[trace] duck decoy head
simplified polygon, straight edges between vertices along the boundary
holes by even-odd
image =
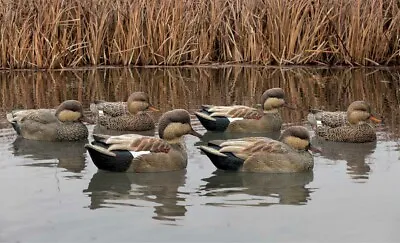
[[[261,101],[263,110],[266,111],[276,110],[282,107],[286,107],[291,109],[295,109],[295,107],[291,105],[286,102],[284,93],[283,89],[279,88],[272,88],[265,91],[261,97]]]
[[[75,100],[66,100],[60,104],[56,110],[55,115],[61,122],[73,122],[84,121],[87,119],[84,115],[83,113],[83,109],[82,105],[79,101]]]
[[[348,120],[351,124],[358,124],[361,122],[365,122],[368,120],[370,120],[374,122],[379,123],[381,122],[381,120],[375,117],[371,112],[371,108],[369,104],[367,102],[363,101],[353,101],[349,106],[347,110],[347,114]]]
[[[149,110],[155,111],[159,111],[159,110],[152,106],[150,102],[149,103],[149,98],[147,94],[143,92],[133,92],[129,97],[127,101],[128,111],[132,114],[136,114],[139,112]]]
[[[158,128],[159,126],[159,137],[166,140],[172,141],[180,138],[184,135],[189,134],[200,138],[203,136],[196,132],[191,125],[191,121],[189,112],[183,109],[174,109],[174,110],[166,112],[160,117],[159,123]]]
[[[310,141],[310,136],[308,131],[305,127],[301,126],[291,126],[282,132],[281,136],[280,136],[279,140],[285,143],[295,149],[300,150],[309,150],[313,152],[321,152],[320,150],[312,145]]]

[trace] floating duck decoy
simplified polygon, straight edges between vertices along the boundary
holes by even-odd
[[[376,133],[374,127],[368,123],[368,119],[379,124],[381,120],[372,115],[370,105],[364,101],[354,101],[348,106],[347,112],[343,111],[339,111],[331,112],[313,109],[312,109],[307,118],[309,123],[311,124],[317,136],[330,141],[359,143],[375,141],[376,139]]]
[[[187,155],[183,139],[184,134],[190,134],[201,138],[201,135],[192,129],[189,113],[185,110],[181,109],[176,109],[165,113],[160,117],[158,128],[159,138],[139,135],[137,134],[129,134],[117,136],[94,135],[95,142],[85,145],[95,165],[102,170],[120,172],[155,172],[180,170],[186,168],[187,164]]]
[[[285,107],[290,107],[286,102],[284,98],[284,91],[280,88],[272,88],[265,91],[261,97],[261,103],[262,111],[255,108],[241,105],[227,106],[223,106],[203,105],[201,111],[195,113],[195,114],[201,123],[207,130],[212,131],[240,132],[253,133],[280,131],[283,122],[278,108]]]
[[[159,111],[150,104],[148,95],[143,92],[134,92],[128,98],[127,102],[109,102],[100,100],[95,102],[90,105],[90,110],[98,117],[97,121],[98,125],[104,126],[105,128],[113,130],[128,131],[144,131],[151,130],[155,128],[155,123],[152,117],[146,112],[147,110],[154,111]]]
[[[227,170],[243,172],[256,172],[279,173],[301,172],[312,171],[314,163],[313,156],[309,151],[310,150],[318,153],[318,149],[314,148],[310,143],[310,138],[308,130],[301,126],[292,126],[283,131],[278,141],[265,137],[248,137],[237,139],[209,141],[208,146],[200,146],[201,151],[203,151],[217,168],[223,170]]]
[[[84,115],[82,105],[79,101],[73,100],[69,100],[62,102],[56,110],[52,109],[39,109],[17,110],[7,114],[7,119],[12,125],[17,134],[26,139],[50,141],[75,141],[87,139],[88,135],[88,128],[81,122],[89,120]]]

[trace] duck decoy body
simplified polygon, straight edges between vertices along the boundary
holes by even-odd
[[[181,170],[187,167],[187,155],[183,139],[183,135],[190,134],[201,138],[201,135],[192,129],[190,120],[190,116],[188,112],[182,109],[177,109],[167,112],[162,115],[160,119],[158,128],[159,138],[139,135],[137,134],[129,134],[117,136],[112,136],[94,135],[95,142],[85,145],[95,165],[102,170],[120,172],[155,172]]]
[[[241,105],[227,106],[223,106],[203,105],[201,111],[195,113],[195,114],[201,123],[207,130],[212,131],[239,132],[255,133],[276,131],[280,130],[283,122],[279,112],[279,108],[289,105],[285,102],[284,91],[280,88],[272,88],[265,91],[261,97],[261,101],[262,111],[251,107]]]
[[[317,136],[329,141],[344,142],[359,143],[375,141],[376,139],[376,132],[373,126],[367,122],[370,120],[379,124],[381,120],[372,115],[370,105],[364,101],[354,101],[348,106],[347,112],[339,111],[332,112],[313,109],[308,115],[307,119],[314,129]]]
[[[82,122],[87,120],[83,113],[83,108],[81,102],[74,100],[68,100],[61,103],[56,110],[52,109],[39,109],[17,110],[7,114],[7,119],[12,125],[17,134],[26,139],[49,141],[74,141],[87,139],[88,135],[88,129]]]
[[[106,128],[111,130],[130,131],[144,131],[151,130],[155,128],[155,123],[152,117],[146,111],[148,110],[159,111],[150,104],[148,95],[143,92],[134,92],[128,98],[127,102],[109,102],[100,100],[93,103],[90,106],[91,111],[97,116],[97,123],[102,126]]]
[[[314,164],[313,156],[308,150],[318,151],[311,146],[309,133],[306,128],[299,126],[292,126],[283,131],[278,141],[265,137],[248,137],[237,139],[209,141],[208,146],[200,146],[201,151],[205,153],[212,162],[216,168],[223,170],[246,172],[284,173],[312,171]]]

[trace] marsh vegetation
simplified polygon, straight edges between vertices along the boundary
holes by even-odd
[[[307,64],[318,65],[382,65],[399,64],[400,55],[400,3],[396,0],[352,0],[348,1],[334,0],[321,1],[317,0],[256,0],[252,1],[238,0],[168,0],[164,1],[148,0],[51,0],[1,0],[0,8],[0,68],[58,68],[100,65],[194,65],[216,63],[243,63],[265,65]]]

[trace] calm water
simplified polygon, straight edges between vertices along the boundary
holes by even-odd
[[[56,72],[52,73],[30,72],[0,73],[0,107],[3,113],[0,141],[0,242],[124,242],[147,241],[172,242],[236,242],[266,241],[277,242],[400,242],[400,195],[397,190],[400,180],[400,107],[400,71],[367,69],[263,69],[234,67],[221,69],[114,69],[95,71]],[[183,108],[194,111],[202,104],[256,104],[263,91],[271,87],[281,87],[288,93],[288,100],[299,107],[297,111],[282,110],[286,125],[303,123],[309,107],[343,110],[354,100],[363,99],[371,103],[376,115],[384,118],[385,123],[377,127],[378,139],[377,143],[357,144],[344,144],[313,140],[324,152],[315,156],[315,167],[312,173],[274,175],[225,173],[216,170],[206,156],[202,155],[196,147],[211,139],[225,137],[220,134],[205,132],[197,120],[193,118],[194,129],[206,134],[202,140],[187,136],[186,141],[189,153],[188,170],[170,173],[140,174],[108,173],[97,170],[83,147],[84,143],[54,143],[31,141],[18,138],[4,120],[4,113],[14,108],[48,108],[57,106],[63,99],[80,99],[87,107],[93,99],[124,100],[134,89],[149,92],[153,104],[164,111],[174,108]],[[93,124],[88,127],[93,132]]]

